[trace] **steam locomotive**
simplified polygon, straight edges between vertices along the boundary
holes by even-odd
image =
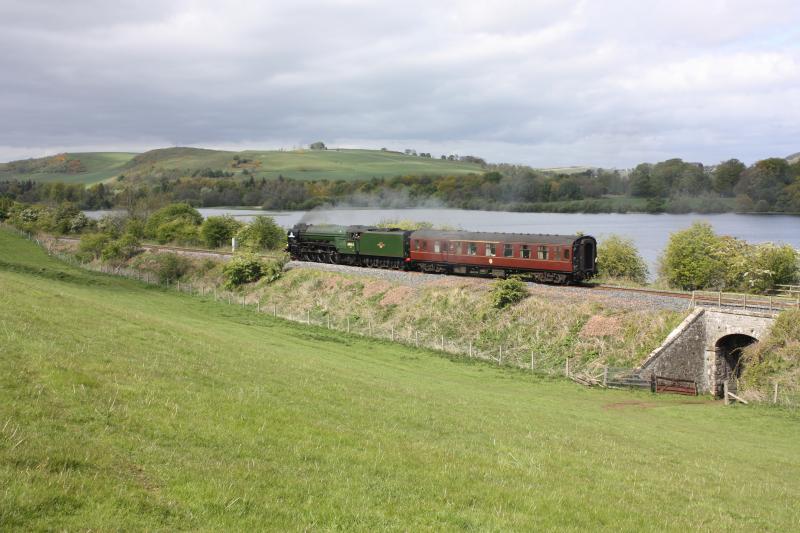
[[[287,237],[289,254],[293,260],[382,268],[412,270],[433,273],[507,277],[511,275],[520,275],[539,282],[562,284],[574,283],[589,279],[596,274],[596,240],[590,236],[423,230],[411,231],[394,228],[381,228],[369,226],[315,225],[301,223],[288,230]]]

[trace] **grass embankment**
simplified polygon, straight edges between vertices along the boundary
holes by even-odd
[[[393,328],[397,337],[413,343],[417,338],[437,347],[444,335],[446,349],[468,354],[469,343],[488,356],[499,357],[502,346],[504,363],[526,367],[533,352],[536,369],[545,371],[562,370],[567,356],[577,365],[599,366],[636,366],[681,322],[687,313],[622,304],[600,295],[596,298],[551,287],[532,287],[528,297],[518,304],[502,309],[492,308],[490,294],[492,283],[484,279],[445,277],[413,287],[363,276],[323,272],[310,269],[294,269],[272,284],[249,288],[249,301],[259,300],[265,306],[273,305],[302,318],[308,309],[318,322],[329,320],[340,329],[349,320],[352,328],[364,332],[370,324],[384,336],[388,336]]]
[[[800,400],[800,310],[789,310],[780,313],[767,337],[760,342],[751,346],[744,351],[744,371],[739,385],[745,390],[744,395],[757,400],[768,401],[773,400],[774,384],[778,385],[778,400],[781,404],[785,401],[797,404]]]
[[[149,151],[141,154],[95,153],[70,153],[67,157],[81,162],[87,171],[77,173],[21,172],[15,170],[17,162],[0,165],[0,179],[29,179],[37,181],[59,181],[71,183],[93,183],[121,175],[131,178],[142,177],[157,177],[164,172],[178,171],[182,175],[191,176],[195,171],[216,170],[232,173],[236,176],[273,179],[278,177],[302,179],[354,180],[405,175],[461,175],[483,172],[478,164],[417,157],[389,151],[352,149],[332,150],[248,151],[238,152],[192,148],[168,148]],[[245,169],[249,174],[242,174]]]
[[[0,529],[226,529],[230,530],[273,529],[436,529],[531,530],[557,527],[574,530],[792,530],[800,519],[800,447],[796,440],[798,418],[770,409],[724,409],[717,403],[685,404],[683,398],[614,391],[597,391],[478,363],[455,362],[431,353],[279,321],[242,309],[74,269],[48,258],[33,245],[0,230],[0,512]]]

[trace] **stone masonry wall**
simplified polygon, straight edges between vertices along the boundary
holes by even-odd
[[[704,315],[705,309],[699,308],[693,311],[667,338],[661,346],[652,352],[640,367],[643,371],[651,371],[656,374],[674,378],[687,379],[696,381],[699,390],[704,392],[708,390],[708,385],[704,357],[704,350],[706,342],[706,335]]]

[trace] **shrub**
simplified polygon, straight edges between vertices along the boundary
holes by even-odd
[[[795,249],[789,245],[778,246],[771,243],[767,243],[756,246],[754,251],[751,255],[753,268],[744,274],[744,282],[746,287],[758,292],[764,292],[774,289],[776,285],[797,283],[798,277],[798,261],[800,257]]]
[[[720,239],[714,232],[709,223],[697,222],[685,230],[679,231],[672,234],[661,260],[660,270],[662,276],[670,286],[690,290],[721,286],[724,276],[724,263],[719,257],[718,253],[721,243]]]
[[[242,224],[230,216],[214,216],[206,218],[200,228],[200,235],[205,245],[211,248],[217,248],[229,242],[236,233],[241,228]]]
[[[264,274],[266,266],[260,257],[253,254],[243,254],[235,257],[223,267],[223,274],[225,278],[225,288],[234,288],[246,283],[251,283],[259,280]]]
[[[236,235],[237,240],[242,248],[254,252],[282,248],[286,242],[286,232],[278,225],[277,225],[272,217],[264,216],[257,216],[248,224],[240,229]]]
[[[129,259],[138,253],[140,244],[139,238],[131,234],[126,234],[121,237],[107,244],[103,249],[101,253],[101,257],[103,261],[124,260]]]
[[[168,283],[173,282],[181,278],[188,272],[191,265],[188,259],[177,254],[171,253],[158,253],[153,258],[155,265],[154,271],[160,283]]]
[[[104,249],[108,244],[110,240],[109,236],[103,233],[87,233],[81,237],[78,249],[79,249],[79,254],[84,259],[95,259],[100,257]]]
[[[498,280],[494,282],[490,293],[493,308],[501,309],[514,304],[522,300],[529,295],[527,288],[523,282],[517,278],[511,278]]]
[[[160,209],[148,217],[145,227],[145,236],[152,238],[158,238],[158,232],[159,228],[167,224],[179,221],[188,226],[199,226],[202,222],[202,217],[198,211],[186,203],[179,203],[175,204],[171,204]],[[178,226],[179,224],[173,225]]]
[[[599,244],[597,263],[601,274],[610,277],[628,279],[640,283],[645,283],[647,276],[648,270],[645,262],[639,254],[632,240],[615,235],[611,235]]]
[[[164,223],[157,227],[154,235],[157,241],[162,244],[171,242],[181,244],[194,244],[198,242],[198,227],[189,221],[182,219],[176,219],[171,221]]]

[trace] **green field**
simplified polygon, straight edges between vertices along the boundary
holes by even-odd
[[[22,173],[12,171],[8,169],[6,164],[0,164],[0,180],[14,179],[47,182],[81,183],[86,184],[101,182],[118,175],[121,168],[137,154],[122,152],[89,152],[85,153],[66,154],[72,159],[79,159],[84,166],[86,171],[77,173],[56,173],[44,172]]]
[[[543,530],[690,530],[791,531],[800,525],[800,420],[796,415],[770,408],[723,408],[719,402],[618,391],[598,391],[513,370],[445,358],[432,352],[358,338],[261,316],[245,309],[79,270],[50,259],[32,244],[0,230],[0,530],[263,530]]]
[[[30,179],[38,181],[58,181],[90,184],[122,175],[137,177],[156,176],[163,172],[176,171],[182,175],[191,175],[196,171],[207,169],[231,172],[240,177],[245,169],[257,178],[264,177],[270,179],[279,177],[309,180],[313,179],[350,180],[407,175],[460,175],[482,172],[481,167],[475,164],[409,156],[397,152],[353,149],[333,150],[252,151],[236,152],[190,148],[171,148],[148,151],[142,154],[118,153],[77,153],[67,154],[69,158],[80,160],[86,168],[86,172],[57,174],[42,172],[16,172],[7,164],[0,164],[0,179]],[[234,156],[251,161],[237,166]]]

